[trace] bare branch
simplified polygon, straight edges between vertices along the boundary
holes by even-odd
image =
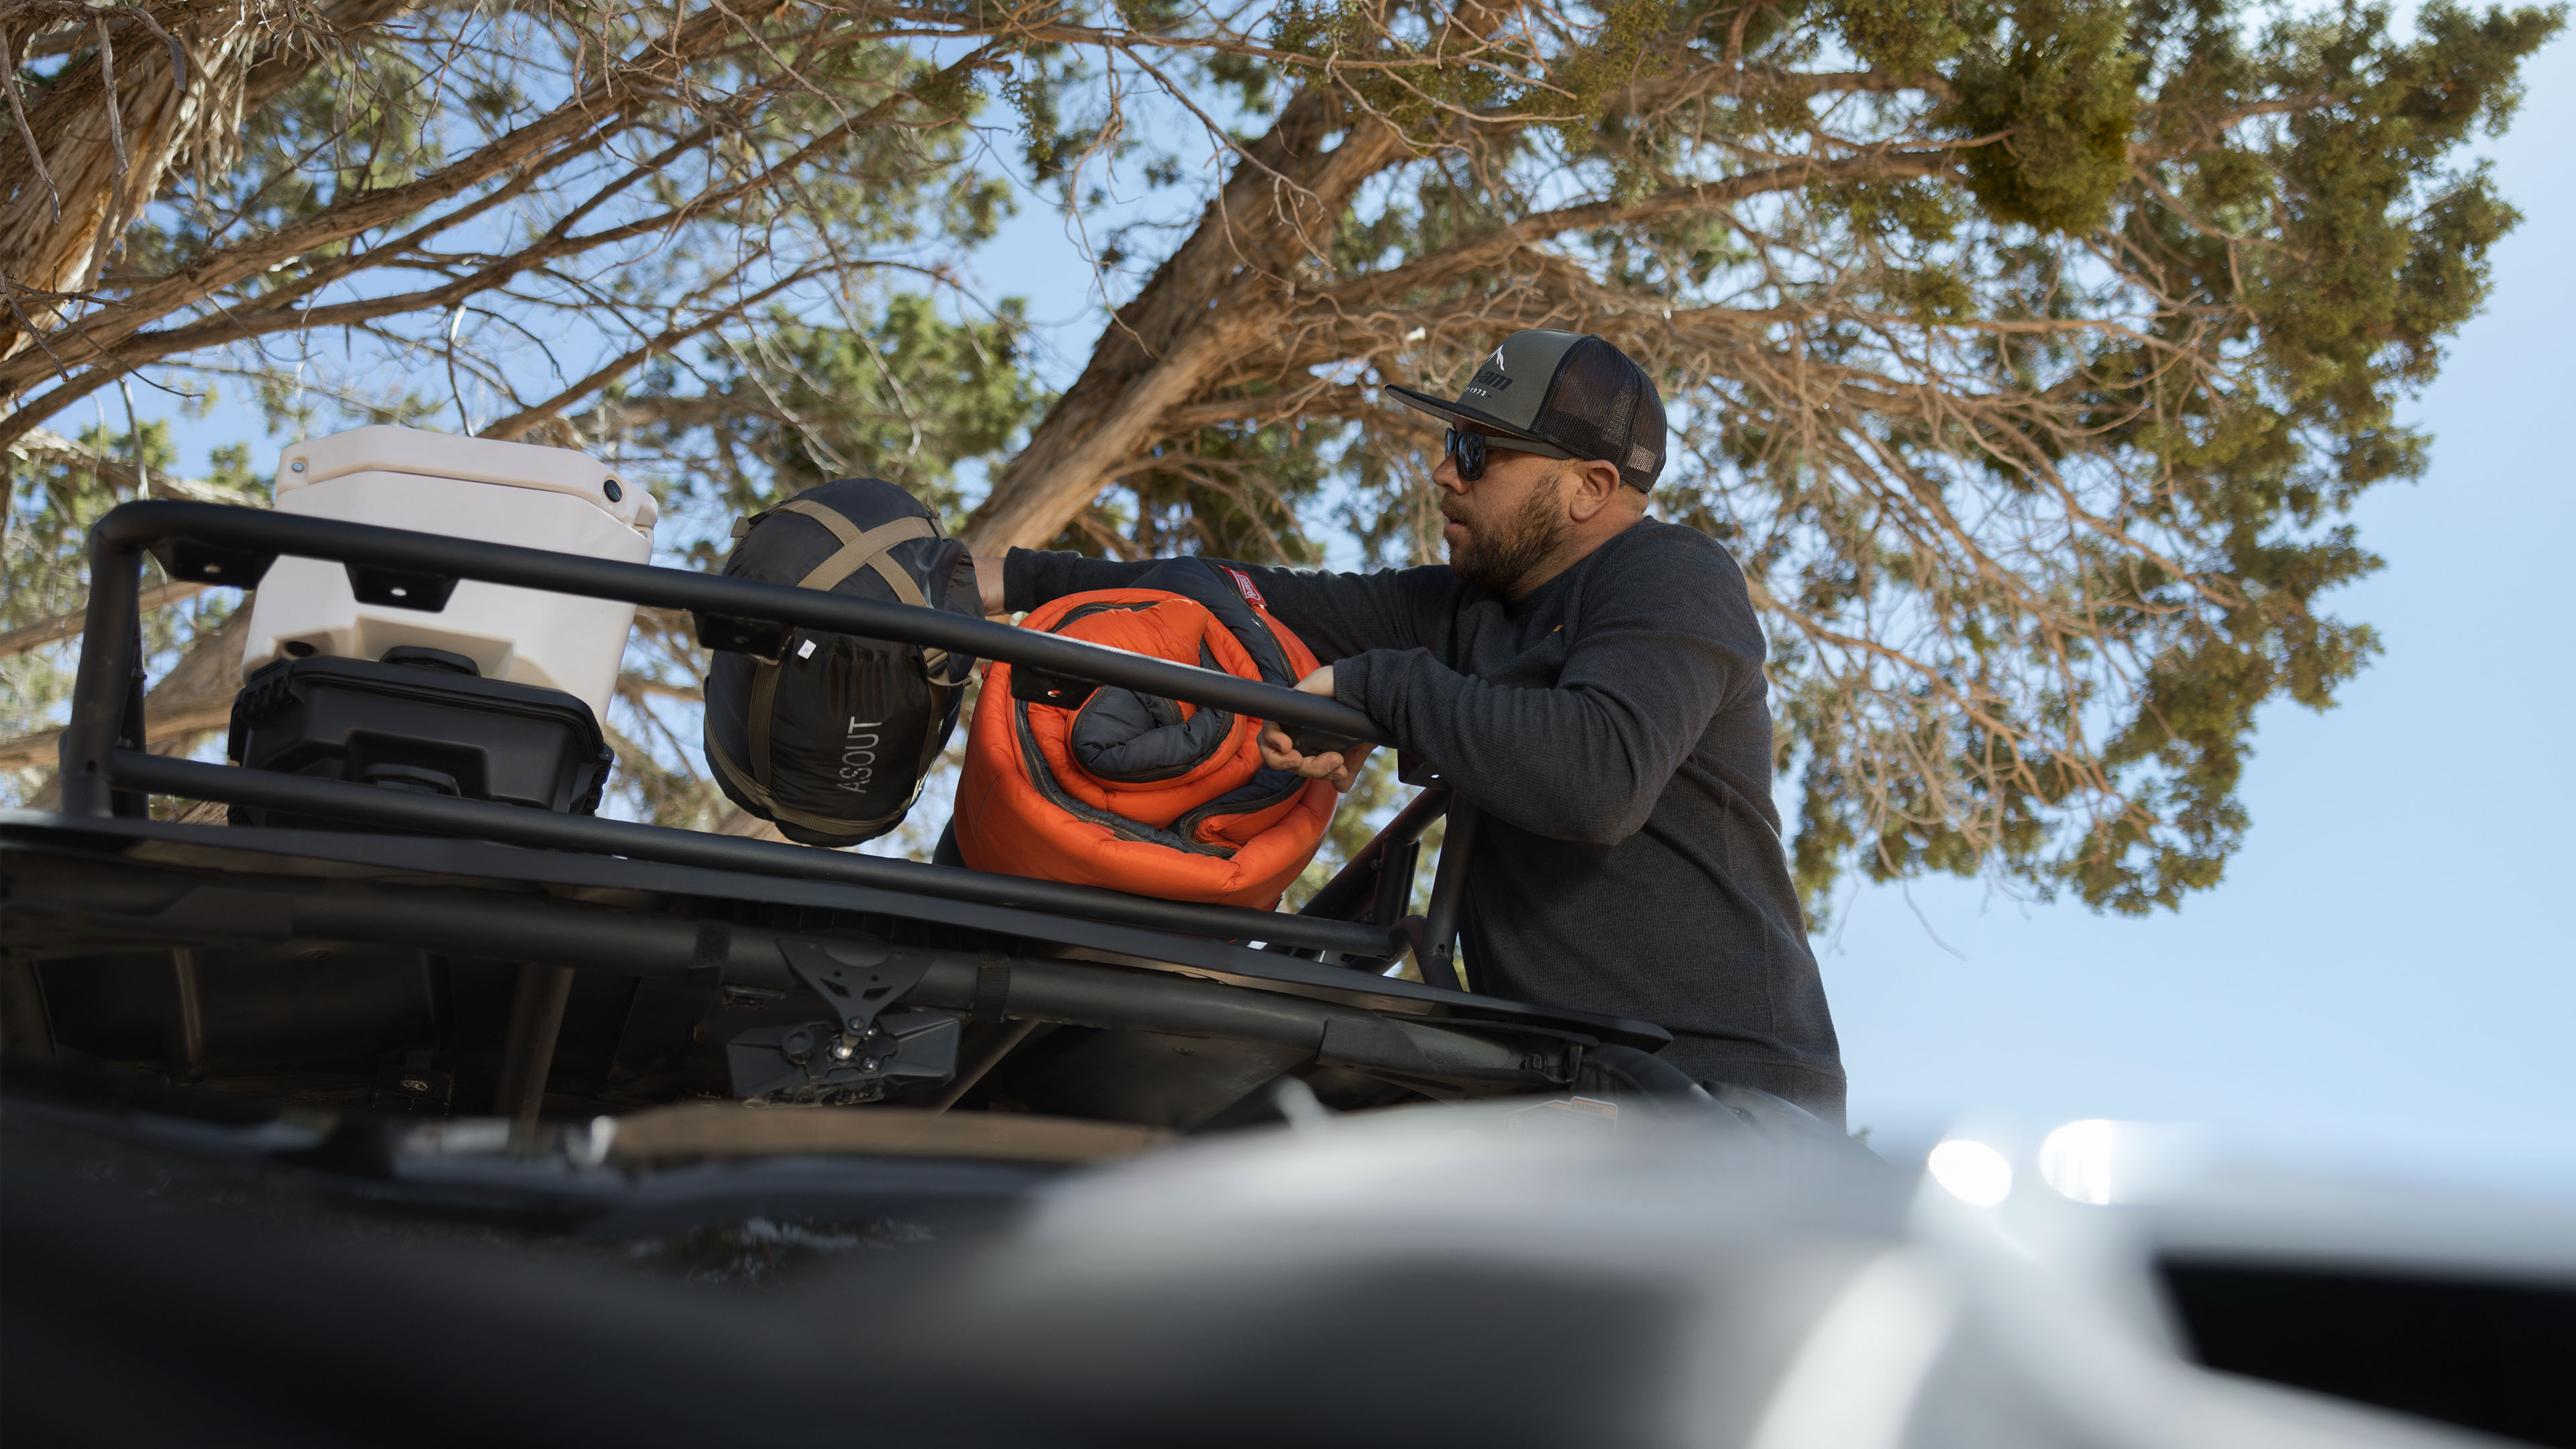
[[[0,633],[0,660],[14,658],[29,651],[79,636],[85,628],[86,610],[85,606],[43,620]],[[184,581],[172,581],[146,587],[139,594],[139,608],[146,613],[195,597],[206,589],[208,585]]]

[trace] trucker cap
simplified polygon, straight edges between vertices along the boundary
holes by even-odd
[[[1407,405],[1498,440],[1521,438],[1546,444],[1575,459],[1612,461],[1627,485],[1650,492],[1665,459],[1666,419],[1657,389],[1641,367],[1600,335],[1529,329],[1510,336],[1480,364],[1455,402],[1443,400],[1410,388],[1389,384],[1385,390]]]

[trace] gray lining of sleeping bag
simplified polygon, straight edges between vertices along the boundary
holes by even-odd
[[[1201,764],[1220,746],[1233,727],[1234,717],[1228,712],[1202,707],[1185,720],[1174,701],[1124,689],[1100,688],[1079,708],[1067,743],[1087,775],[1123,783],[1150,783],[1180,777]],[[1216,668],[1212,653],[1202,646],[1201,666]]]

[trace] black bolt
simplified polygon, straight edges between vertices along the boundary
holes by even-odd
[[[808,1060],[815,1050],[816,1044],[814,1033],[808,1027],[796,1027],[784,1034],[781,1041],[781,1051],[791,1063],[802,1064]]]
[[[603,481],[603,491],[608,501],[613,503],[621,501],[623,491],[619,482],[613,478]]]

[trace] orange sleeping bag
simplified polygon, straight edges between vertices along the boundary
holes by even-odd
[[[1010,664],[990,665],[971,729],[954,818],[955,843],[965,863],[975,869],[1106,887],[1160,898],[1270,909],[1314,855],[1338,803],[1333,786],[1262,766],[1256,742],[1260,721],[1103,685],[1067,707],[1014,697]],[[1136,587],[1066,596],[1028,615],[1022,626],[1287,686],[1318,664],[1295,634],[1269,616],[1248,576],[1197,560],[1176,560],[1152,570]]]

